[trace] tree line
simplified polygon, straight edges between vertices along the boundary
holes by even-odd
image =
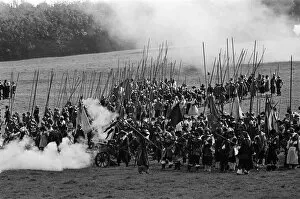
[[[59,3],[52,5],[44,3],[34,6],[28,3],[22,3],[18,5],[5,4],[0,2],[0,61],[4,61],[25,59],[42,57],[61,56],[89,53],[95,53],[126,49],[134,47],[132,43],[119,40],[110,36],[108,30],[99,23],[92,14],[85,13],[81,7],[83,5],[79,3]]]

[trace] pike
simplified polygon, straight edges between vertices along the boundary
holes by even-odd
[[[13,96],[11,108],[11,112],[13,112],[14,104],[15,99],[17,91],[15,90],[13,94]],[[17,78],[16,85],[15,83],[15,87],[17,90],[17,86],[19,81],[19,77],[20,73],[18,73]]]
[[[53,81],[54,73],[52,68],[52,70],[50,76],[49,86],[46,100],[45,109],[45,114],[47,109],[49,105],[49,103],[50,95]]]
[[[208,87],[207,82],[207,76],[206,61],[205,48],[205,44],[206,43],[202,42],[202,46],[203,58],[204,71],[205,77],[205,86],[207,90],[207,85]]]
[[[39,69],[37,72],[35,84],[34,91],[33,102],[32,103],[31,116],[33,113],[34,107],[36,103],[36,95],[38,83],[39,77]]]
[[[253,79],[251,85],[252,90],[254,88],[254,84],[255,78],[254,80],[255,76],[255,73],[254,74],[253,72],[255,72],[255,64],[254,61],[255,63],[256,51],[256,39],[254,45],[253,53],[254,57],[253,55],[253,70],[252,74],[253,74]],[[253,91],[250,91],[250,106],[249,110],[250,114],[252,113],[253,105],[253,99],[254,97],[253,93],[252,95]]]
[[[102,99],[106,90],[107,89],[110,78],[113,72],[113,69],[111,69],[108,75],[108,77],[105,85],[102,91],[100,98],[100,101]]]
[[[234,40],[235,39],[231,38],[232,49],[232,53],[233,65],[233,69],[234,75],[236,73],[235,70],[236,70],[235,67],[236,67],[235,64],[235,55],[234,44]]]
[[[68,101],[72,101],[71,100],[74,94],[79,86],[81,82],[80,83],[80,78],[78,77],[73,88],[70,92],[70,97],[69,95]]]
[[[12,70],[11,75],[11,77],[9,91],[9,96],[10,94],[9,99],[9,107],[11,111],[12,109],[12,89],[13,75],[14,75]]]
[[[293,58],[291,55],[290,62],[290,97],[289,101],[290,115],[290,124],[292,124],[292,88],[293,72]]]
[[[212,68],[211,76],[209,81],[209,85],[211,85],[211,84],[213,77],[216,64],[216,62],[217,58],[215,57],[213,65],[213,70]],[[206,87],[206,89],[207,89],[207,88]]]
[[[101,87],[101,79],[102,73],[100,72],[99,74],[97,86],[94,94],[93,98],[96,98],[97,94],[99,94]]]
[[[35,69],[34,74],[32,82],[32,85],[31,92],[29,100],[28,113],[30,111],[31,107],[32,100],[34,87],[35,83],[35,80],[37,75],[37,71]]]
[[[228,38],[226,40],[226,50],[227,54],[226,52],[227,56],[227,75],[228,73],[227,77],[228,81],[227,79],[228,83],[230,79],[230,75],[229,60],[229,51]],[[225,76],[224,77],[225,79]]]
[[[179,80],[181,71],[182,63],[182,59],[180,62],[178,74],[177,83],[179,86]]]

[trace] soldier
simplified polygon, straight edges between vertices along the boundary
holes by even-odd
[[[117,162],[119,167],[121,162],[122,160],[125,164],[127,168],[128,167],[130,159],[129,146],[129,139],[126,132],[122,130],[121,130],[119,134],[118,135],[117,141],[118,147],[118,151]]]
[[[85,139],[85,135],[83,130],[80,124],[78,124],[77,127],[77,129],[74,136],[74,145],[76,143],[80,143],[80,140]]]
[[[283,82],[280,77],[279,75],[276,80],[277,95],[277,96],[281,96],[281,88],[283,84]]]
[[[140,133],[142,134],[137,134],[137,140],[138,144],[137,151],[137,159],[138,171],[141,175],[144,172],[148,174],[149,167],[149,163],[147,150],[147,146],[146,141],[148,135],[149,137],[149,131],[147,130],[145,130]]]
[[[5,117],[4,115],[5,119],[5,124],[7,124],[11,117],[11,112],[10,114],[9,106],[6,106]]]
[[[276,77],[274,73],[270,81],[271,93],[271,94],[275,94],[276,90],[275,92],[276,86]]]
[[[12,82],[11,87],[11,92],[12,90],[11,97],[14,95],[15,95],[16,90],[16,86],[17,86],[15,82]]]
[[[58,108],[54,108],[53,119],[55,125],[57,125],[59,121],[60,115]]]
[[[40,121],[39,112],[39,108],[40,107],[36,106],[35,107],[33,114],[35,120],[38,125]]]
[[[204,166],[204,171],[212,172],[211,171],[211,169],[213,157],[213,152],[214,154],[213,147],[212,149],[213,143],[211,137],[208,137],[204,142],[203,148],[202,149],[203,153],[202,162]]]
[[[67,124],[63,116],[60,116],[59,122],[58,123],[58,127],[62,136],[62,137],[66,137],[67,135]]]
[[[4,86],[1,81],[0,79],[0,100],[3,99],[3,92]]]
[[[265,82],[264,86],[265,84],[265,92],[269,92],[270,90],[270,80],[268,75],[266,75]]]
[[[10,88],[10,83],[6,80],[4,80],[4,82],[3,87],[4,85],[3,90],[3,99],[8,99],[9,98]]]
[[[190,136],[188,140],[187,146],[189,153],[189,158],[188,171],[190,171],[191,167],[193,167],[194,166],[197,170],[200,166],[200,162],[201,148],[201,139],[199,138],[199,134],[197,132],[193,132]]]
[[[276,132],[276,130],[272,129],[269,134],[270,134],[270,137],[268,142],[268,146],[266,162],[268,164],[270,164],[274,166],[277,165],[278,158],[277,157],[277,152],[279,148],[279,137]]]
[[[41,122],[41,127],[39,129],[39,149],[43,151],[46,146],[47,146],[48,142],[48,134],[44,121]]]

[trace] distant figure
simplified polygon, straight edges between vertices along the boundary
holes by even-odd
[[[266,75],[265,80],[265,85],[264,83],[265,88],[265,92],[269,92],[270,90],[270,80],[268,75]]]
[[[3,99],[3,91],[4,87],[0,79],[0,100]]]
[[[35,120],[38,125],[40,121],[39,114],[39,108],[40,107],[36,106],[35,107],[33,114]]]
[[[3,99],[8,99],[9,98],[10,84],[7,80],[4,80],[3,87]]]
[[[271,94],[275,94],[276,90],[276,77],[274,73],[270,81],[271,93]]]
[[[11,97],[10,95],[11,99],[15,94],[16,90],[16,83],[14,82],[12,82],[11,87]]]
[[[281,96],[281,88],[283,84],[283,82],[280,78],[280,76],[278,76],[276,81],[277,95],[277,96]]]
[[[9,108],[9,106],[6,106],[5,117],[4,115],[5,119],[5,124],[8,124],[9,119],[10,121],[11,114]]]

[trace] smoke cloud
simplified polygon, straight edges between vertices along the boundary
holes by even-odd
[[[29,149],[25,149],[30,145],[32,145],[32,140],[28,138],[24,138],[21,142],[15,141],[9,143],[4,149],[0,150],[0,171],[9,170],[29,169],[34,170],[61,171],[65,169],[78,169],[88,167],[91,163],[91,155],[86,152],[86,146],[80,144],[76,144],[68,145],[68,139],[64,138],[63,141],[59,147],[60,148],[60,152],[57,151],[57,147],[56,143],[49,143],[43,152],[34,146]]]
[[[202,57],[201,46],[202,42],[206,43],[207,49],[208,61],[212,62],[214,58],[221,48],[225,49],[226,45],[226,38],[234,37],[237,51],[243,48],[249,49],[250,53],[253,48],[254,40],[258,40],[259,45],[259,49],[266,47],[265,61],[272,61],[287,60],[290,54],[298,55],[299,50],[290,46],[296,44],[299,40],[293,31],[293,27],[295,23],[287,14],[293,4],[293,0],[280,0],[276,1],[268,0],[139,0],[141,1],[133,0],[121,1],[114,0],[110,1],[101,1],[107,3],[114,13],[105,18],[96,10],[86,9],[97,17],[106,27],[112,36],[125,40],[135,41],[137,48],[142,48],[150,38],[152,47],[156,47],[162,42],[167,40],[170,46],[175,47],[170,52],[170,56],[175,59],[180,59],[187,60],[196,64],[202,63]],[[283,46],[288,46],[287,52],[281,52]],[[267,50],[273,48],[271,53]]]
[[[294,29],[293,30],[297,36],[300,36],[300,24],[298,25],[294,25]]]
[[[117,113],[110,112],[108,109],[100,105],[99,101],[98,99],[94,99],[88,98],[90,99],[83,100],[83,103],[87,109],[88,113],[92,119],[93,120],[92,124],[92,128],[97,129],[98,134],[94,136],[93,140],[97,140],[101,139],[103,140],[106,138],[107,134],[105,133],[104,132],[105,129],[103,128],[110,124],[111,121],[115,119],[118,115]]]

